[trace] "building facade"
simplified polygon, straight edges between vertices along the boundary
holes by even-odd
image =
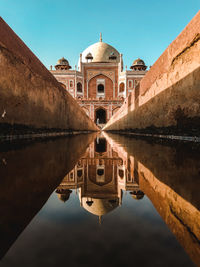
[[[132,91],[139,82],[144,76],[147,68],[143,60],[139,59],[135,60],[129,70],[123,70],[123,60],[122,55],[112,46],[106,43],[102,42],[102,38],[100,35],[100,41],[90,46],[81,53],[78,64],[78,69],[76,65],[73,71],[68,61],[64,58],[59,59],[54,71],[51,66],[50,71],[62,85],[77,101],[91,119],[96,123],[103,126],[121,106],[124,100]]]

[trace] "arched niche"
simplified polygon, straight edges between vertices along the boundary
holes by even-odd
[[[119,86],[119,93],[123,93],[125,89],[125,85],[124,82],[121,82]]]
[[[77,93],[83,93],[82,87],[82,83],[80,82],[78,82],[77,85]]]

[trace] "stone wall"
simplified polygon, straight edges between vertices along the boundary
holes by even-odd
[[[4,21],[0,17],[0,103],[0,129],[4,129],[10,126],[25,128],[30,127],[33,129],[48,129],[67,130],[71,129],[78,130],[97,130],[96,126],[89,118],[76,102],[57,81],[39,60],[20,39]]]
[[[106,130],[132,130],[142,132],[146,131],[163,133],[172,132],[195,134],[199,133],[200,119],[200,59],[199,55],[200,51],[200,11],[197,14],[182,32],[169,46],[151,68],[130,96],[126,100],[120,109],[111,119],[104,128]]]

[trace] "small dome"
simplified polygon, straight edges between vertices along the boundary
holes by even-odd
[[[136,70],[146,70],[147,66],[146,66],[144,61],[142,59],[138,58],[139,59],[134,60],[131,67],[129,68]]]
[[[57,61],[57,65],[55,65],[56,70],[62,69],[66,70],[71,68],[71,66],[69,64],[68,60],[63,57]]]
[[[56,192],[58,196],[58,197],[61,201],[65,202],[69,199],[70,195],[72,192],[72,190],[66,189],[65,189],[61,187],[59,189],[59,186],[56,190]]]

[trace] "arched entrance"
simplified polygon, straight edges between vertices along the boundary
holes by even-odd
[[[95,122],[98,124],[105,124],[106,122],[106,110],[102,108],[100,108],[96,110],[95,115]]]

